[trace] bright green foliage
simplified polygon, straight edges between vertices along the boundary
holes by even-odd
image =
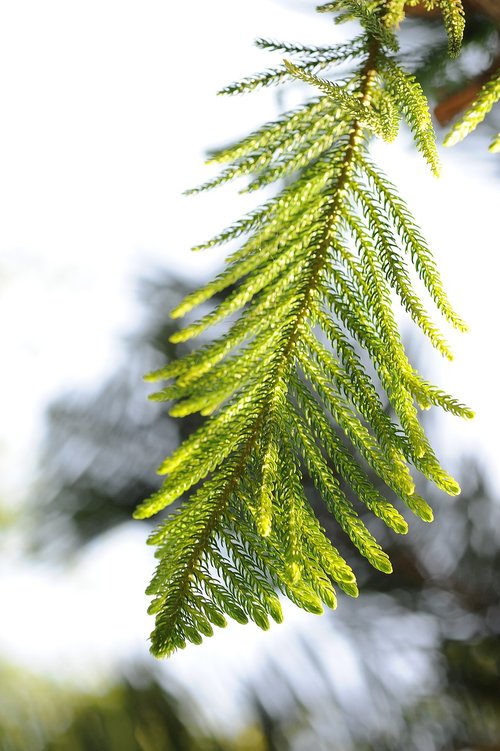
[[[461,0],[437,0],[432,4],[437,7],[442,11],[445,26],[448,36],[448,49],[451,57],[456,57],[460,51],[465,25],[464,12]]]
[[[384,22],[387,28],[397,27],[404,20],[405,14],[404,8],[406,4],[406,0],[388,0],[384,16]]]
[[[434,174],[438,176],[440,171],[439,158],[437,152],[435,135],[428,106],[427,100],[421,87],[414,77],[406,73],[401,66],[393,61],[388,61],[383,68],[383,75],[388,92],[395,104],[402,112],[414,136],[416,146],[425,158]]]
[[[443,16],[444,23],[448,37],[448,52],[450,57],[456,57],[460,52],[463,36],[465,24],[465,18],[463,6],[461,0],[423,0],[424,7],[428,10],[439,9]],[[420,4],[422,0],[409,0],[402,5],[415,6]],[[395,13],[402,4],[397,0],[393,0],[391,4],[396,8]]]
[[[368,156],[369,138],[374,134],[390,141],[396,136],[402,115],[411,127],[417,147],[436,173],[438,160],[428,106],[417,80],[401,67],[394,27],[401,19],[401,3],[346,1],[322,5],[321,12],[334,12],[336,20],[358,19],[362,32],[350,44],[318,48],[259,40],[258,45],[299,59],[224,89],[231,94],[294,77],[314,89],[315,97],[210,158],[225,166],[220,176],[198,189],[205,190],[236,177],[250,176],[249,191],[278,182],[276,195],[196,250],[241,239],[241,246],[228,257],[226,267],[215,280],[188,296],[171,314],[181,318],[226,290],[226,296],[171,338],[178,343],[196,338],[212,325],[226,323],[213,340],[147,377],[172,382],[151,398],[174,402],[169,414],[181,416],[199,412],[208,418],[158,469],[166,478],[163,486],[137,509],[136,518],[150,517],[178,499],[183,499],[151,535],[150,542],[157,546],[158,567],[148,591],[154,597],[149,611],[157,616],[151,650],[160,657],[212,633],[212,625],[224,626],[226,615],[244,624],[249,618],[265,629],[283,618],[276,590],[312,614],[337,605],[334,584],[352,597],[358,594],[354,573],[320,527],[304,491],[302,473],[309,475],[340,530],[375,568],[389,574],[392,564],[359,515],[360,503],[398,534],[407,533],[407,520],[371,480],[377,474],[393,497],[425,521],[433,519],[430,507],[415,491],[411,465],[452,496],[461,489],[441,467],[419,422],[419,410],[437,405],[457,416],[472,417],[472,411],[423,379],[408,360],[396,322],[391,300],[395,294],[415,323],[444,356],[451,357],[448,347],[413,286],[415,270],[446,320],[461,331],[466,328],[449,303],[431,253],[402,198]],[[349,59],[357,62],[346,77],[336,82],[316,74]],[[440,3],[451,15],[456,2]],[[385,410],[383,393],[393,412]],[[373,365],[367,367],[362,350]]]
[[[260,39],[256,41],[256,45],[264,49],[281,51],[299,56],[300,61],[297,66],[305,73],[326,68],[333,63],[345,61],[358,56],[362,54],[364,38],[360,37],[345,45],[338,45],[330,47],[310,47],[274,42],[270,40]],[[293,79],[294,76],[285,65],[277,68],[260,73],[231,84],[222,89],[219,93],[231,95],[250,92],[258,88],[274,85]]]
[[[444,143],[445,146],[453,146],[461,141],[474,130],[485,118],[491,110],[494,104],[500,100],[500,70],[498,70],[492,78],[483,86],[475,100],[460,119],[456,122],[446,137]],[[490,151],[495,152],[500,152],[500,133],[493,140],[490,146]]]
[[[489,149],[492,153],[500,153],[500,133],[498,133],[492,140],[490,144]]]

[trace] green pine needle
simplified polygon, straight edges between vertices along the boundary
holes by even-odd
[[[500,100],[500,71],[499,69],[481,89],[477,97],[461,118],[456,122],[447,135],[444,141],[444,146],[452,146],[457,144],[477,128],[477,127],[485,118],[491,110],[495,103]],[[490,151],[495,152],[500,150],[500,133],[493,141],[490,146]]]
[[[449,303],[429,248],[398,191],[369,159],[369,138],[395,139],[402,115],[412,131],[417,147],[437,174],[439,163],[427,101],[415,78],[400,67],[395,29],[404,16],[404,3],[344,0],[319,7],[339,21],[356,18],[362,30],[349,44],[319,48],[258,39],[258,47],[297,57],[279,67],[225,88],[223,93],[239,93],[295,78],[316,97],[210,157],[224,167],[220,175],[191,192],[205,191],[236,178],[246,179],[248,191],[276,184],[276,194],[196,250],[240,240],[218,277],[187,296],[171,314],[175,319],[190,316],[186,326],[170,338],[175,343],[197,338],[217,324],[218,336],[147,376],[148,381],[169,381],[150,398],[170,404],[170,415],[180,417],[198,412],[207,419],[158,467],[164,484],[137,508],[136,518],[148,518],[170,506],[169,512],[150,536],[159,563],[148,590],[156,621],[151,648],[156,656],[166,656],[190,642],[198,644],[231,618],[242,624],[251,620],[264,630],[283,618],[278,592],[311,614],[337,607],[336,587],[354,598],[358,593],[354,572],[325,534],[304,491],[303,474],[309,475],[337,526],[337,536],[349,541],[374,568],[389,574],[393,566],[360,515],[360,508],[368,510],[396,534],[407,534],[408,522],[396,506],[398,502],[425,521],[432,521],[432,509],[415,491],[414,472],[420,472],[449,495],[459,493],[458,485],[439,464],[419,420],[419,410],[437,406],[455,415],[472,418],[472,411],[422,377],[409,362],[396,321],[392,296],[397,295],[408,314],[440,353],[451,358],[447,345],[412,284],[412,266],[444,318],[461,331],[466,327]],[[452,0],[441,3],[453,51],[460,40],[461,6]],[[346,79],[330,80],[338,64],[349,61],[355,66]]]

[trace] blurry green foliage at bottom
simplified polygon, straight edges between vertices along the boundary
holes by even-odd
[[[230,739],[218,738],[197,728],[189,717],[188,708],[194,713],[191,701],[183,702],[165,691],[151,675],[144,673],[140,682],[123,679],[107,690],[96,694],[69,691],[29,674],[0,664],[0,751],[263,751],[270,748],[265,743],[261,732],[256,728],[249,728],[238,737]]]

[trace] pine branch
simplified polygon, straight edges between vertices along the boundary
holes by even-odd
[[[463,36],[465,24],[465,15],[463,5],[461,0],[423,0],[408,0],[407,4],[409,7],[422,6],[422,11],[426,13],[438,10],[441,12],[448,37],[448,53],[450,57],[456,57],[460,52]],[[400,6],[399,0],[395,0],[395,5]]]
[[[369,160],[370,137],[396,138],[402,114],[412,130],[416,146],[436,173],[439,162],[426,99],[414,78],[400,67],[395,29],[404,9],[401,3],[345,0],[320,6],[321,13],[333,12],[336,22],[356,18],[362,33],[345,46],[315,47],[258,40],[259,47],[297,56],[298,60],[225,88],[226,93],[244,92],[292,78],[315,88],[316,97],[211,157],[211,161],[226,165],[219,176],[192,192],[208,190],[235,178],[247,178],[249,191],[277,183],[277,194],[196,250],[243,239],[215,280],[187,296],[171,315],[182,318],[226,290],[223,300],[171,337],[176,343],[195,338],[214,325],[226,325],[219,337],[149,375],[147,379],[171,381],[150,398],[172,403],[169,414],[180,417],[199,411],[207,419],[158,469],[165,478],[163,486],[136,510],[136,518],[148,518],[181,499],[151,535],[149,542],[157,547],[158,566],[148,591],[154,597],[149,610],[157,616],[151,649],[156,656],[168,655],[188,642],[198,643],[230,617],[241,623],[252,620],[264,629],[283,619],[277,591],[312,614],[337,605],[334,584],[351,596],[359,594],[352,570],[324,534],[304,493],[302,474],[308,473],[340,530],[374,567],[388,574],[393,565],[365,525],[344,488],[344,482],[359,501],[396,533],[407,533],[407,521],[371,480],[374,472],[408,509],[427,522],[432,520],[432,509],[416,492],[411,466],[451,495],[460,492],[457,483],[441,467],[419,422],[419,410],[436,405],[456,415],[472,417],[471,411],[417,374],[406,354],[391,305],[395,292],[411,317],[442,355],[450,357],[447,345],[413,287],[409,268],[412,263],[442,315],[458,329],[466,328],[449,303],[429,249],[398,191]],[[345,81],[330,81],[330,66],[348,59],[355,61],[355,69]],[[448,32],[458,39],[457,3],[451,0],[446,5]],[[374,366],[376,381],[364,366],[358,350],[364,349]],[[379,390],[384,391],[396,417],[388,417]]]
[[[456,122],[447,135],[444,142],[444,146],[453,146],[461,141],[474,130],[485,118],[491,110],[494,105],[500,100],[500,70],[499,68],[480,90],[476,98],[460,119]],[[500,133],[493,140],[490,146],[490,151],[495,152],[500,151]]]

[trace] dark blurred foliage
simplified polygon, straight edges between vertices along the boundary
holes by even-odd
[[[177,352],[183,351],[168,342],[169,335],[177,328],[167,314],[188,291],[179,280],[165,280],[160,273],[158,282],[141,281],[139,293],[145,317],[141,326],[127,338],[125,361],[97,392],[83,396],[79,393],[66,394],[51,405],[48,412],[47,435],[42,450],[41,469],[34,520],[35,540],[57,548],[72,546],[74,541],[84,542],[124,521],[130,520],[134,507],[158,487],[159,480],[154,471],[161,461],[198,422],[196,415],[180,421],[165,419],[165,407],[146,401],[151,388],[143,382],[143,373],[161,366]]]
[[[145,685],[139,686],[125,680],[103,695],[82,697],[75,703],[69,726],[48,742],[43,751],[158,751],[244,751],[261,748],[257,734],[251,747],[242,739],[218,740],[211,734],[203,733],[185,716],[179,698],[168,694],[158,682],[149,679]]]
[[[312,641],[304,637],[300,647],[303,680],[297,681],[282,655],[263,668],[261,679],[245,693],[255,715],[255,738],[249,748],[282,751],[306,749],[353,751],[458,751],[500,748],[500,509],[490,495],[475,462],[463,462],[459,472],[464,491],[458,500],[451,500],[426,487],[420,488],[436,511],[436,521],[430,526],[411,518],[409,536],[399,539],[368,516],[366,520],[394,561],[394,573],[388,577],[372,569],[345,546],[362,588],[359,601],[342,598],[339,610],[328,619],[333,639],[341,639],[356,664],[356,690],[346,689],[326,657],[332,650],[325,636],[315,636],[315,616],[310,616]],[[174,353],[166,338],[173,327],[166,313],[183,293],[181,283],[159,279],[141,284],[141,296],[148,310],[138,330],[127,339],[121,369],[94,394],[64,396],[50,408],[37,501],[39,526],[46,541],[54,541],[54,529],[70,550],[130,518],[133,508],[158,485],[153,469],[193,425],[169,418],[164,407],[146,400],[150,387],[142,383],[143,371],[160,365]],[[83,737],[106,704],[98,710],[87,704],[71,725],[71,732]],[[312,488],[308,489],[318,515],[341,551],[345,543]],[[126,708],[136,701],[131,687],[123,686],[113,695],[128,717],[134,714]],[[114,745],[77,745],[50,746],[46,749],[115,749]],[[152,704],[158,716],[162,717],[160,690]],[[165,708],[164,722],[170,727],[175,707]],[[141,712],[142,698],[137,698],[137,713]],[[95,728],[108,726],[97,718]]]
[[[111,685],[96,693],[80,693],[43,680],[27,673],[0,664],[0,751],[266,751],[270,748],[258,728],[249,728],[234,738],[216,737],[193,722],[186,710],[186,705],[194,715],[191,697],[185,697],[177,686],[174,693],[171,684],[168,690],[150,674],[137,667]]]

